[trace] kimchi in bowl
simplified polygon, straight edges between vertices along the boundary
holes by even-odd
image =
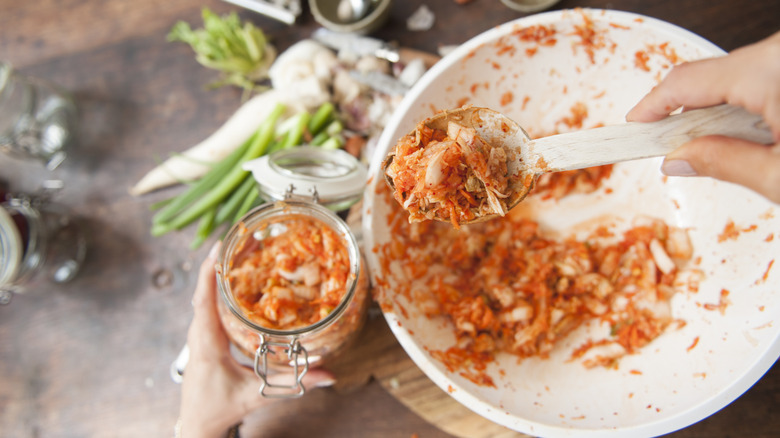
[[[655,436],[681,429],[714,413],[742,394],[768,370],[780,355],[776,318],[780,313],[780,264],[773,263],[780,250],[780,209],[747,189],[706,178],[671,178],[659,173],[660,158],[628,162],[578,178],[542,182],[510,215],[516,220],[532,221],[544,237],[554,242],[586,242],[578,247],[593,250],[589,237],[599,234],[619,240],[625,231],[644,223],[661,224],[686,235],[692,253],[671,265],[652,250],[651,265],[666,269],[653,277],[674,291],[660,301],[666,323],[660,332],[645,338],[632,331],[627,338],[645,339],[632,350],[603,361],[608,352],[579,355],[597,340],[618,336],[623,327],[606,316],[587,318],[570,331],[525,357],[498,347],[484,357],[453,358],[449,353],[468,344],[473,354],[476,337],[463,339],[463,332],[477,333],[481,328],[439,312],[429,299],[437,286],[419,280],[430,273],[455,284],[474,272],[450,270],[427,256],[424,248],[408,244],[415,239],[438,241],[429,250],[448,250],[450,231],[424,226],[414,231],[425,235],[410,236],[380,173],[383,156],[421,120],[440,110],[471,104],[501,111],[522,125],[532,137],[623,122],[626,112],[677,63],[725,54],[713,44],[674,25],[630,13],[601,10],[569,10],[529,16],[492,29],[467,42],[436,64],[409,92],[384,131],[374,156],[363,208],[365,247],[376,297],[395,336],[416,364],[443,390],[474,412],[513,430],[537,436]],[[497,318],[501,311],[488,292],[474,306],[488,306]],[[487,346],[507,345],[523,336],[509,332],[506,341],[486,338]],[[482,259],[499,257],[495,245],[480,249]],[[501,318],[523,318],[540,309],[536,306]],[[565,259],[555,256],[547,262],[560,271]],[[474,293],[450,288],[451,300]],[[517,282],[529,273],[516,269]],[[668,253],[670,242],[660,244]]]

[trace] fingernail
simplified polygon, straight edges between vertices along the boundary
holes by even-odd
[[[661,166],[661,170],[665,175],[672,176],[696,176],[697,174],[693,168],[687,161],[683,160],[665,160]]]
[[[336,380],[334,379],[322,379],[324,380],[317,381],[314,386],[318,388],[321,388],[333,386],[336,382]]]
[[[221,244],[220,240],[214,243],[209,252],[207,257],[210,259],[216,260]]]

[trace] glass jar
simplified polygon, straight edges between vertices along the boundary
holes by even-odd
[[[357,240],[345,222],[326,205],[340,210],[359,199],[365,180],[365,169],[353,158],[342,151],[323,151],[319,149],[298,148],[273,154],[247,165],[259,179],[260,190],[269,202],[251,211],[229,230],[223,242],[217,266],[217,282],[221,297],[218,304],[221,320],[234,346],[253,362],[255,372],[261,380],[260,394],[267,397],[295,397],[305,394],[302,379],[310,366],[321,365],[345,349],[356,337],[365,320],[369,302],[368,281]],[[276,382],[269,378],[269,372],[291,370],[292,382]],[[295,195],[295,183],[309,187],[310,195]],[[342,187],[341,193],[331,191],[333,185]],[[285,190],[279,190],[279,184],[289,184]],[[325,190],[325,196],[319,195],[319,186]]]
[[[24,196],[16,196],[0,204],[0,304],[7,304],[14,293],[23,293],[47,283],[64,283],[75,277],[86,255],[86,241],[77,223],[72,220],[65,208],[57,204]]]
[[[71,94],[47,81],[22,74],[12,68],[10,64],[0,61],[0,151],[16,158],[38,160],[43,162],[49,170],[56,168],[65,159],[67,151],[75,141],[77,125],[77,109]]]

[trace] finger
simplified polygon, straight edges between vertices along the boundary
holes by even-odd
[[[722,136],[709,136],[695,139],[669,154],[662,165],[662,171],[669,176],[707,176],[745,186],[761,194],[776,203],[780,203],[780,146],[767,146]]]
[[[318,368],[316,368],[308,371],[304,377],[302,382],[306,388],[316,388],[327,387],[332,386],[335,382],[335,378],[334,374],[326,370]]]
[[[207,354],[227,353],[229,344],[227,337],[222,327],[217,308],[216,278],[215,271],[216,257],[220,243],[216,243],[200,267],[196,288],[192,301],[194,309],[194,314],[188,335],[188,344],[191,350],[191,355],[196,356],[202,353]]]
[[[200,267],[198,279],[193,299],[193,305],[196,309],[196,315],[198,310],[208,307],[214,300],[216,294],[211,293],[215,286],[215,267],[217,255],[220,247],[220,242],[216,242],[212,247],[206,258],[205,258]]]
[[[251,370],[244,368],[242,372],[245,378],[241,394],[242,405],[246,410],[245,415],[254,410],[279,400],[274,398],[267,398],[262,396],[259,391],[261,381]],[[307,392],[313,389],[332,386],[336,382],[334,374],[322,368],[313,368],[308,371],[302,379],[302,383]],[[295,382],[293,374],[274,374],[272,381],[279,385],[291,385]]]
[[[625,118],[629,121],[647,122],[660,120],[684,105],[688,109],[699,108],[716,105],[726,102],[729,89],[729,82],[732,78],[733,63],[726,58],[721,57],[680,64],[674,67],[662,82],[652,90],[633,108],[629,112]]]

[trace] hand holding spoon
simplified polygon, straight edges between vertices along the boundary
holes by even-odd
[[[446,130],[449,121],[455,121],[461,125],[475,129],[477,134],[489,144],[504,147],[508,152],[507,169],[512,181],[509,187],[510,193],[506,201],[507,210],[518,204],[530,191],[536,178],[543,173],[577,169],[632,160],[666,155],[692,139],[708,135],[722,135],[770,145],[773,140],[771,132],[760,116],[752,114],[739,107],[728,105],[720,105],[707,108],[688,111],[651,123],[632,122],[556,135],[531,140],[521,126],[501,113],[486,108],[468,107],[439,113],[423,122],[427,127]],[[395,190],[393,182],[386,172],[396,155],[393,149],[383,164],[386,179],[391,188]],[[461,223],[481,222],[497,215],[481,215]],[[440,220],[451,221],[446,218],[433,217]]]

